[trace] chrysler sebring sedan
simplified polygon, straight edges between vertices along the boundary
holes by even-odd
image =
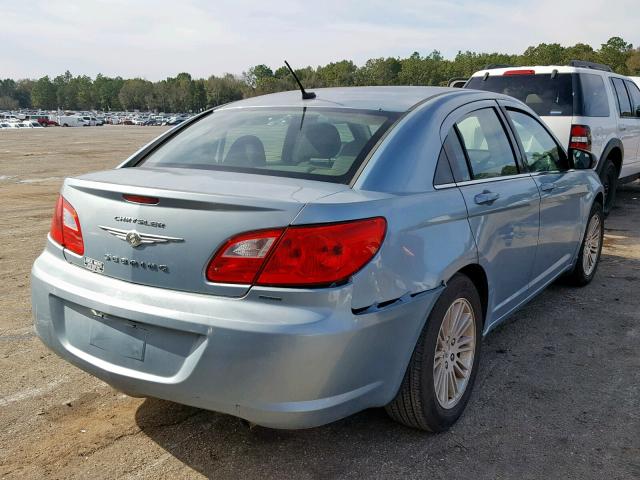
[[[478,369],[482,337],[562,275],[577,286],[588,284],[596,273],[603,237],[602,188],[587,151],[566,151],[526,104],[491,92],[429,87],[320,88],[313,99],[296,91],[257,97],[222,106],[190,119],[141,149],[118,168],[65,180],[55,210],[46,247],[32,269],[32,298],[37,332],[42,341],[63,358],[130,395],[156,397],[234,415],[260,425],[278,428],[301,428],[325,424],[367,408],[385,406],[392,418],[411,427],[432,431],[444,431],[458,419],[467,404]]]

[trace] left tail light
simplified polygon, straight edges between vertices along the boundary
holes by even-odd
[[[207,281],[221,283],[237,283],[289,287],[317,287],[343,283],[372,260],[382,245],[386,232],[386,220],[381,217],[372,218],[336,223],[299,226],[291,226],[285,229],[273,229],[245,233],[231,238],[218,250],[208,265],[206,272]]]
[[[570,141],[569,148],[573,148],[582,150],[591,151],[592,143],[591,128],[587,125],[582,125],[572,124],[570,132]]]
[[[51,224],[50,233],[51,238],[57,243],[75,253],[79,255],[84,255],[84,246],[81,228],[79,218],[76,211],[70,203],[61,195],[60,195],[57,201]]]

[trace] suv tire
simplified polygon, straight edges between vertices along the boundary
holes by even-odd
[[[616,194],[618,177],[618,170],[614,163],[609,159],[607,159],[601,172],[600,177],[605,190],[605,196],[603,208],[603,213],[606,218],[614,207]]]

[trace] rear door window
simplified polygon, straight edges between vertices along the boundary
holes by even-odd
[[[445,140],[444,145],[445,151],[456,182],[462,182],[471,180],[471,176],[467,158],[465,153],[460,143],[459,135],[455,127],[451,129]]]
[[[508,114],[515,128],[516,133],[525,152],[525,161],[530,172],[541,172],[562,171],[568,169],[566,158],[558,145],[553,138],[538,121],[529,115],[519,111],[513,110],[508,110]]]
[[[434,177],[434,185],[439,186],[450,184],[454,182],[453,174],[450,166],[445,152],[445,148],[443,147],[438,158],[438,160]]]
[[[579,101],[581,105],[576,115],[591,117],[607,117],[610,115],[609,102],[603,79],[600,75],[580,73],[579,77],[580,81],[580,94]]]
[[[631,105],[632,109],[631,111],[634,116],[640,116],[638,111],[640,108],[640,90],[634,82],[630,81],[624,81],[631,99]]]
[[[494,108],[484,108],[467,114],[463,119],[455,124],[458,131],[471,168],[472,178],[475,180],[505,176],[517,174],[518,170],[514,153],[503,126]]]
[[[617,99],[619,110],[620,116],[625,117],[632,116],[631,103],[622,79],[618,78],[612,78],[612,82]]]

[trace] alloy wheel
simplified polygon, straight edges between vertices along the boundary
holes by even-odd
[[[436,344],[433,369],[433,380],[437,400],[441,407],[445,409],[453,408],[463,396],[470,378],[474,360],[476,336],[475,314],[469,301],[465,298],[458,298],[451,304],[446,313],[440,327]]]
[[[585,237],[582,260],[584,273],[587,277],[591,275],[595,269],[597,264],[602,240],[601,235],[601,223],[600,216],[596,214],[591,217]]]

